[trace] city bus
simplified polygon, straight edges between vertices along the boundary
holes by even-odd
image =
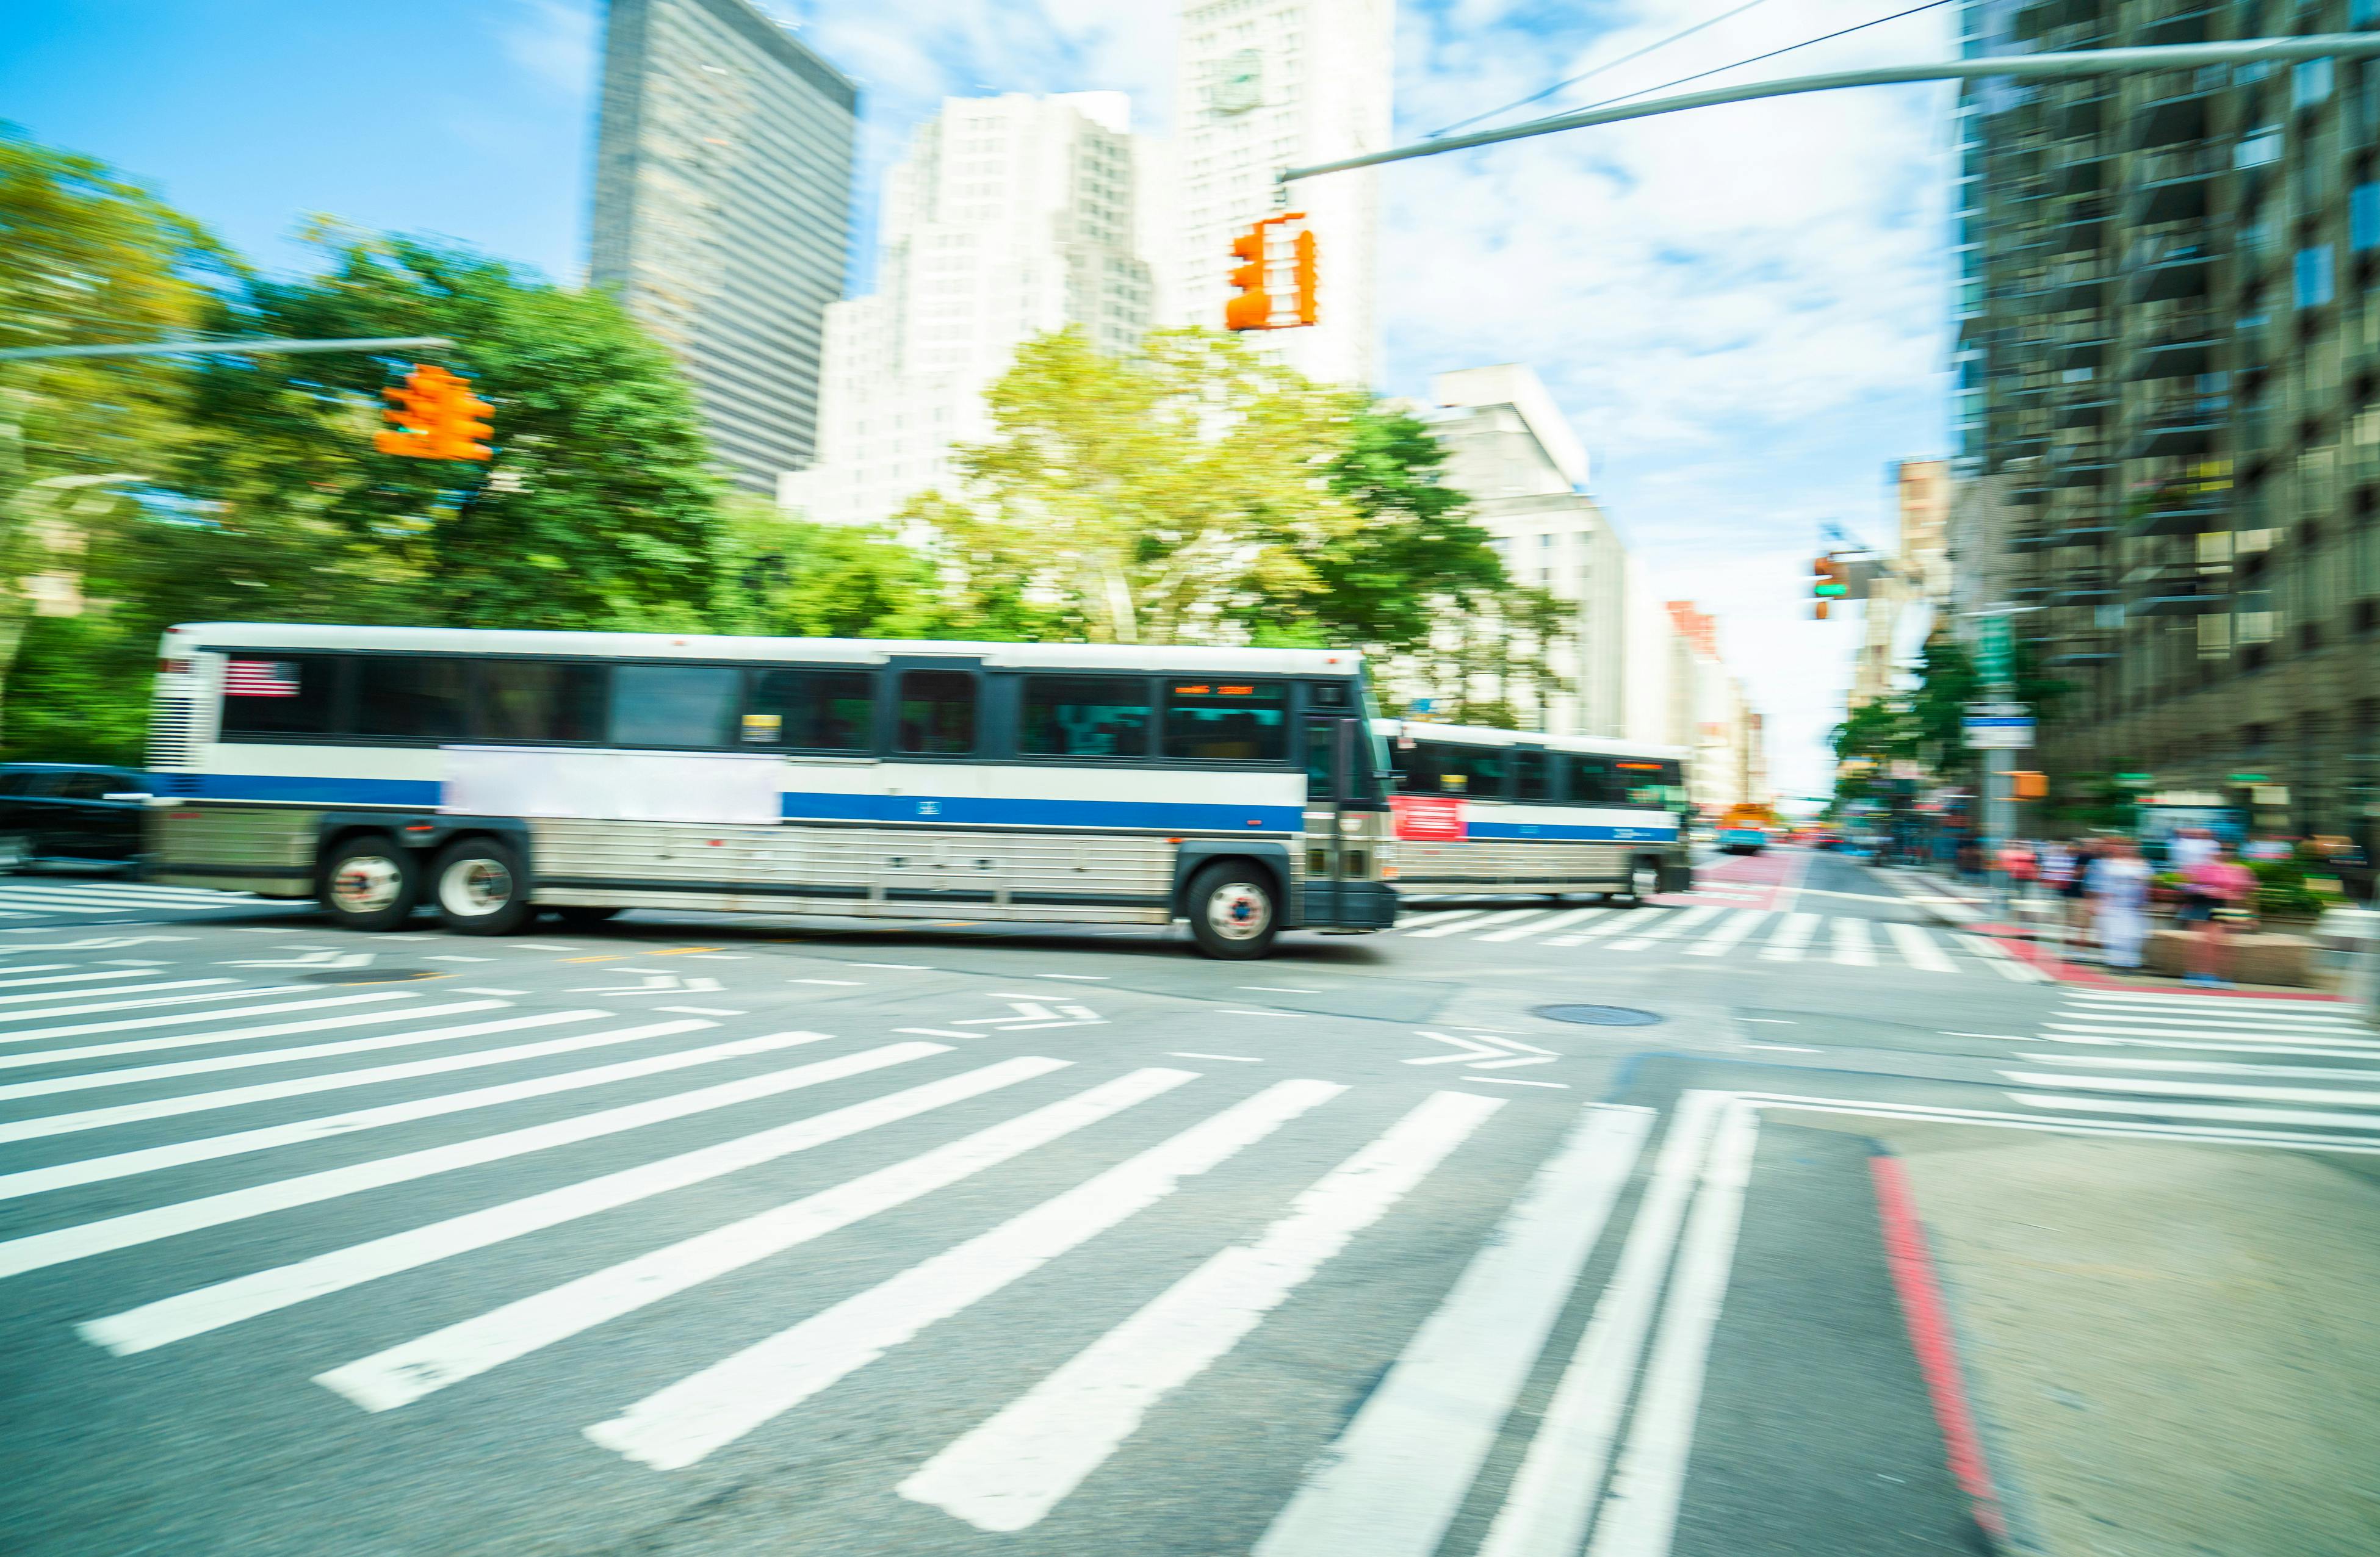
[[[1772,807],[1758,803],[1743,803],[1730,806],[1720,816],[1717,828],[1717,842],[1725,852],[1742,854],[1758,854],[1767,846],[1779,825]]]
[[[1638,905],[1657,893],[1689,889],[1693,882],[1682,820],[1689,807],[1682,748],[1449,724],[1380,720],[1372,727],[1386,742],[1394,777],[1398,870],[1394,887],[1403,896],[1601,893]]]
[[[363,930],[395,929],[422,905],[460,933],[508,934],[547,909],[577,927],[637,908],[918,919],[1165,924],[1186,918],[1199,950],[1220,959],[1264,956],[1281,929],[1380,930],[1395,919],[1384,751],[1369,732],[1366,662],[1354,652],[212,623],[175,626],[164,635],[156,685],[145,839],[153,880],[318,900],[334,923]]]

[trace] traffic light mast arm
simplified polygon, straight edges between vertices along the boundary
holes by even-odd
[[[189,355],[249,355],[359,352],[375,353],[415,348],[448,348],[455,343],[449,337],[417,337],[333,339],[249,338],[216,341],[168,341],[118,344],[22,347],[0,350],[0,362],[57,358]]]
[[[2255,39],[2220,42],[1985,57],[1835,72],[1749,84],[1553,115],[1499,129],[1447,137],[1329,163],[1282,170],[1275,175],[1281,183],[1496,143],[1699,108],[1803,93],[1922,81],[2001,78],[2059,79],[2185,69],[2206,65],[2380,56],[2380,33],[2352,33]]]

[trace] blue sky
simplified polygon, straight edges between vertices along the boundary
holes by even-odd
[[[1769,717],[1777,778],[1794,791],[1825,783],[1824,731],[1839,715],[1858,624],[1807,621],[1806,565],[1826,518],[1888,544],[1886,462],[1943,452],[1946,431],[1948,88],[1912,87],[1742,105],[1411,163],[1384,172],[1384,392],[1421,395],[1432,371],[1509,360],[1532,363],[1575,421],[1595,462],[1594,488],[1666,596],[1691,597],[1721,614],[1727,655]],[[309,214],[452,236],[572,282],[584,265],[598,6],[587,0],[179,0],[171,4],[0,0],[0,116],[136,174],[268,267],[306,263],[293,233]],[[1111,89],[1132,91],[1139,128],[1167,127],[1173,6],[1167,0],[905,0],[892,7],[764,0],[864,86],[861,284],[880,172],[945,94]],[[1728,9],[1732,0],[1400,0],[1399,132],[1423,134]],[[1894,11],[1884,0],[1766,0],[1754,9],[1530,112],[1645,87]],[[1948,6],[1739,73],[1739,78],[1952,54]]]

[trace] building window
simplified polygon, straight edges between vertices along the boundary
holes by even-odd
[[[2253,130],[2242,138],[2236,150],[2235,162],[2237,168],[2245,169],[2264,165],[2278,161],[2283,153],[2283,133],[2277,126],[2265,126]]]
[[[2365,182],[2355,186],[2350,191],[2349,203],[2350,248],[2360,253],[2380,246],[2380,183]]]
[[[2291,91],[2293,108],[2303,109],[2319,103],[2330,97],[2333,82],[2333,66],[2330,58],[2324,57],[2298,62],[2292,69]]]
[[[2328,245],[2320,245],[2298,250],[2293,270],[2293,287],[2295,306],[2301,309],[2320,307],[2331,301],[2334,295],[2334,272],[2332,251]]]

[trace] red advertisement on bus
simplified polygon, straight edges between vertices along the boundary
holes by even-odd
[[[1400,839],[1422,841],[1456,841],[1468,836],[1462,800],[1456,797],[1399,794],[1390,797],[1394,817],[1394,836]]]

